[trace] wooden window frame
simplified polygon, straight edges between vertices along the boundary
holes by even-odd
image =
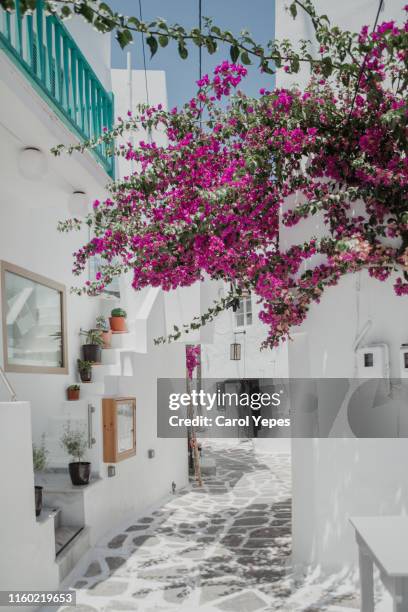
[[[56,282],[48,278],[30,271],[26,269],[2,260],[0,263],[1,285],[2,330],[3,340],[4,370],[8,372],[21,373],[67,374],[69,373],[68,362],[67,318],[66,297],[66,286]],[[21,277],[54,290],[60,294],[62,345],[62,367],[58,366],[48,366],[18,365],[9,363],[8,355],[7,316],[6,289],[6,274],[7,272]]]
[[[103,431],[103,459],[104,463],[117,463],[136,455],[136,397],[112,397],[102,399]],[[126,451],[119,453],[118,450],[117,412],[117,406],[121,403],[131,403],[133,407],[133,447]]]

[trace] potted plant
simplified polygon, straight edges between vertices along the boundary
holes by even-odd
[[[104,316],[98,316],[96,319],[96,327],[100,332],[103,343],[103,348],[108,350],[111,346],[112,331],[109,326],[108,322]]]
[[[80,396],[80,386],[77,384],[72,384],[74,385],[70,385],[67,389],[67,397],[68,401],[74,401],[79,400]]]
[[[86,485],[89,483],[91,471],[91,463],[89,462],[83,461],[87,447],[87,439],[85,431],[82,429],[72,429],[69,420],[65,425],[60,441],[61,445],[65,450],[65,451],[75,460],[69,463],[69,472],[72,484],[76,486],[82,485]]]
[[[34,472],[44,471],[47,463],[47,459],[48,453],[45,446],[45,436],[43,433],[40,447],[33,443],[32,447],[33,465]],[[37,518],[41,514],[43,502],[42,498],[43,496],[43,487],[35,484],[35,513]]]
[[[101,349],[103,345],[103,341],[101,335],[101,331],[98,329],[83,330],[81,329],[79,334],[85,336],[86,340],[82,347],[83,353],[83,359],[92,363],[101,363]]]
[[[116,308],[111,311],[111,316],[109,320],[111,329],[114,332],[122,332],[122,333],[127,331],[126,320],[127,315],[126,311],[121,308]]]
[[[84,383],[88,383],[92,381],[92,362],[85,360],[78,359],[77,361],[78,365],[78,369],[81,381]]]

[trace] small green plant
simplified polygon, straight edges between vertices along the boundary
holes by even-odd
[[[91,370],[93,364],[90,361],[78,359],[77,362],[79,371],[87,371]]]
[[[86,339],[84,344],[90,345],[94,345],[103,346],[103,340],[101,335],[101,331],[100,329],[96,329],[84,330],[80,329],[80,335],[85,337]]]
[[[44,470],[47,464],[47,457],[49,453],[45,446],[45,434],[43,434],[41,438],[41,445],[39,446],[33,443],[32,447],[33,463],[33,467],[35,472]]]
[[[80,385],[76,384],[75,384],[68,386],[68,390],[77,391],[81,390],[80,389]]]
[[[105,317],[101,315],[96,318],[96,328],[101,331],[104,332],[106,332],[110,330],[108,322]]]
[[[62,448],[75,460],[79,462],[82,460],[85,455],[87,448],[87,439],[85,431],[82,429],[71,429],[71,423],[68,421],[65,425],[60,441]]]
[[[126,318],[127,316],[127,315],[126,311],[121,308],[114,308],[111,312],[111,317],[121,317]]]

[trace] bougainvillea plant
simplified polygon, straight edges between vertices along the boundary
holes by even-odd
[[[201,360],[201,349],[200,345],[186,345],[186,365],[187,375],[188,379],[192,379],[195,371],[199,365]]]
[[[336,58],[326,75],[325,62],[310,60],[311,80],[306,88],[260,90],[258,98],[248,98],[238,88],[247,71],[244,66],[226,61],[216,68],[214,76],[204,76],[198,83],[198,95],[179,109],[165,110],[161,107],[140,107],[137,112],[119,120],[115,129],[101,138],[109,145],[122,138],[115,152],[134,162],[136,171],[110,185],[110,198],[94,202],[93,210],[85,220],[94,237],[75,254],[74,273],[80,275],[96,254],[104,262],[96,279],[77,290],[93,294],[102,291],[115,275],[132,271],[134,290],[156,285],[167,291],[209,278],[224,280],[230,288],[226,296],[192,322],[174,330],[168,339],[175,339],[210,320],[250,289],[261,304],[260,317],[269,330],[263,346],[273,347],[290,336],[290,330],[304,321],[312,302],[318,302],[324,289],[337,284],[344,275],[364,269],[382,282],[393,274],[394,288],[398,295],[408,294],[408,175],[407,142],[408,26],[389,22],[378,25],[372,33],[364,26],[359,34],[344,32],[318,19],[314,24],[322,56]],[[321,217],[325,233],[285,249],[279,243],[279,222],[291,227],[316,214]],[[147,130],[159,129],[167,133],[168,145],[140,141],[137,145],[122,139],[141,127]],[[63,232],[80,226],[81,220],[71,219],[59,224]],[[70,148],[83,150],[98,145],[100,141]],[[291,72],[293,67],[289,61],[282,69]],[[344,73],[343,64],[353,67]],[[345,56],[338,65],[339,53]]]

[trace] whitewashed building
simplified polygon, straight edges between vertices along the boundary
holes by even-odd
[[[0,516],[0,590],[32,589],[49,591],[58,587],[81,557],[108,530],[125,517],[143,511],[171,492],[173,481],[179,489],[187,483],[187,456],[185,440],[159,440],[156,435],[156,380],[158,376],[185,377],[184,347],[177,345],[153,350],[153,338],[165,332],[164,300],[160,291],[148,291],[136,299],[124,287],[115,288],[119,294],[96,298],[74,296],[68,289],[76,282],[71,272],[72,253],[87,241],[87,229],[63,236],[57,232],[57,222],[71,215],[83,215],[94,198],[104,198],[107,181],[123,169],[115,167],[102,146],[93,154],[54,157],[49,150],[58,144],[70,144],[100,134],[129,104],[128,71],[111,71],[110,36],[98,34],[79,18],[63,23],[42,13],[41,6],[30,16],[9,15],[0,9],[0,88],[2,115],[0,126],[1,191],[0,202],[0,259],[2,263],[2,314],[0,362],[18,399],[12,402],[8,388],[0,381],[0,480],[2,488]],[[93,383],[81,385],[79,401],[66,401],[66,387],[79,381],[76,361],[81,355],[80,329],[93,328],[97,315],[108,315],[114,306],[122,306],[128,313],[128,334],[113,336],[111,349],[102,350],[102,365],[93,367]],[[118,463],[103,461],[102,397],[136,397],[136,454]],[[73,428],[84,430],[87,442],[85,459],[92,462],[92,478],[88,487],[73,488],[67,473],[68,458],[59,441],[68,420]],[[32,441],[40,447],[43,439],[48,453],[48,475],[33,475]],[[166,86],[163,72],[148,75],[151,100],[166,105]],[[134,72],[133,105],[146,99],[140,73]],[[44,508],[39,518],[35,518],[34,483],[43,485]]]

